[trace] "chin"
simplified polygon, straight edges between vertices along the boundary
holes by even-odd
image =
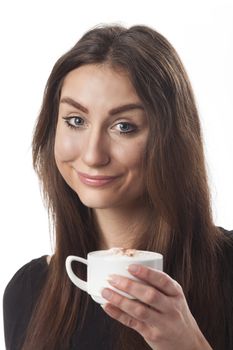
[[[105,209],[110,208],[116,206],[116,203],[109,199],[101,197],[100,195],[96,197],[95,199],[93,195],[90,199],[90,196],[89,198],[78,195],[80,200],[83,204],[84,205],[89,208],[96,209]]]

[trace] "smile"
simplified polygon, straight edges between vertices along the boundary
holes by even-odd
[[[103,175],[94,176],[79,172],[77,172],[80,180],[83,184],[94,187],[99,187],[104,186],[111,183],[119,177],[120,176],[101,176]]]

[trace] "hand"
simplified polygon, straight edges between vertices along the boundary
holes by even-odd
[[[127,298],[108,288],[102,289],[102,296],[109,301],[105,305],[104,303],[103,308],[108,315],[141,334],[141,335],[152,349],[161,350],[172,350],[176,349],[183,350],[210,350],[211,348],[201,332],[195,320],[190,311],[181,287],[179,284],[165,273],[142,265],[130,265],[129,270],[129,272],[141,281],[134,281],[126,277],[115,275],[110,276],[109,283],[116,288],[127,293],[136,298],[136,300]],[[133,273],[130,267],[138,267]]]

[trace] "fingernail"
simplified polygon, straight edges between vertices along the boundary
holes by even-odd
[[[107,279],[108,282],[112,285],[117,285],[119,282],[119,278],[117,276],[113,275],[109,275]]]
[[[102,295],[104,298],[109,300],[109,298],[110,300],[112,296],[112,292],[108,289],[103,289],[102,294]]]
[[[132,264],[133,265],[129,265],[127,269],[128,269],[129,272],[135,273],[139,272],[140,267],[138,265]]]

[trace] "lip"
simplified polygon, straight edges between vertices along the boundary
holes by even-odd
[[[87,185],[94,187],[100,187],[108,184],[112,182],[120,176],[115,176],[97,175],[91,175],[80,172],[77,172],[81,182]]]

